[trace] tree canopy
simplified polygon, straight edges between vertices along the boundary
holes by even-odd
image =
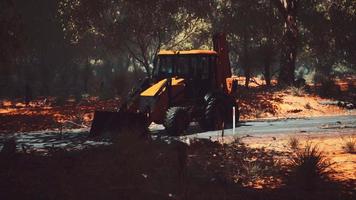
[[[47,1],[29,0],[25,1],[15,0],[5,0],[0,3],[2,10],[0,14],[0,72],[1,76],[0,87],[0,96],[20,96],[27,85],[33,88],[37,95],[44,95],[90,93],[97,94],[98,89],[105,89],[114,94],[119,93],[118,82],[129,84],[123,80],[131,80],[135,77],[151,76],[157,54],[160,49],[212,49],[211,37],[216,32],[223,32],[227,34],[230,47],[230,57],[234,73],[244,76],[248,79],[259,74],[266,80],[266,84],[270,86],[272,78],[277,78],[281,85],[292,85],[299,76],[297,72],[302,68],[315,73],[314,81],[322,82],[347,73],[355,73],[356,23],[356,3],[351,0],[253,0],[249,1],[237,0],[206,0],[190,1],[160,0],[156,1],[142,0],[59,0]]]

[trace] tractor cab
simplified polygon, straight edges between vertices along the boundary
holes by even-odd
[[[153,75],[153,78],[156,82],[166,78],[183,78],[186,85],[186,90],[187,96],[193,97],[197,97],[202,96],[209,90],[214,87],[215,73],[217,57],[217,52],[210,50],[192,50],[188,51],[159,51],[158,57]]]

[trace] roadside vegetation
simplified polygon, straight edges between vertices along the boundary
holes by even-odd
[[[328,181],[332,172],[332,167],[333,163],[325,156],[323,152],[319,150],[318,145],[314,145],[310,143],[307,143],[304,148],[297,150],[294,154],[290,159],[291,169],[291,181],[299,187],[308,190],[316,190],[319,184],[322,182]]]
[[[347,153],[356,153],[356,138],[353,136],[348,136],[350,137],[342,138],[341,138],[343,145],[343,150]]]
[[[293,136],[289,138],[288,141],[289,148],[294,151],[298,150],[300,146],[300,141],[297,137]]]
[[[342,200],[353,199],[356,194],[352,187],[342,182],[329,179],[329,174],[332,170],[332,166],[316,146],[308,145],[295,152],[280,152],[268,150],[264,148],[250,148],[238,140],[228,144],[223,144],[205,139],[197,139],[189,140],[188,144],[173,140],[168,141],[147,139],[145,135],[129,133],[114,137],[112,145],[93,148],[70,152],[59,148],[53,149],[45,156],[35,153],[14,153],[0,154],[0,177],[1,199],[96,199],[100,198],[111,199],[238,199],[256,200],[263,198],[280,200],[285,199],[338,199]]]

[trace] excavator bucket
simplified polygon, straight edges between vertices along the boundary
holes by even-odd
[[[91,137],[109,136],[113,134],[118,134],[124,131],[129,131],[142,132],[143,135],[147,130],[147,125],[146,127],[147,121],[146,116],[140,113],[135,113],[124,111],[115,112],[103,111],[95,111],[93,120],[89,135]]]

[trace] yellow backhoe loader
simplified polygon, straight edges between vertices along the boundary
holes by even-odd
[[[161,50],[158,54],[152,77],[146,79],[140,83],[138,87],[133,89],[129,96],[117,112],[96,111],[90,132],[91,136],[99,136],[107,132],[118,132],[123,129],[132,128],[140,128],[145,129],[153,122],[159,124],[163,124],[165,128],[170,135],[180,135],[186,130],[190,122],[195,121],[199,123],[200,127],[204,130],[214,130],[232,126],[232,107],[236,106],[236,119],[239,120],[239,112],[234,95],[237,85],[237,80],[231,76],[231,70],[228,53],[228,49],[225,34],[219,33],[213,36],[213,40],[214,50],[200,50],[178,51]]]

